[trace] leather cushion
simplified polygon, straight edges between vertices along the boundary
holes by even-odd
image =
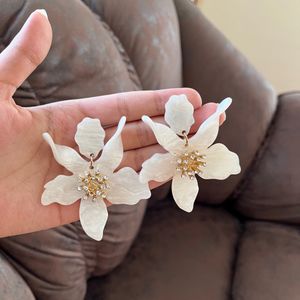
[[[279,98],[279,104],[271,126],[254,164],[249,171],[243,184],[237,196],[237,208],[243,215],[262,220],[277,220],[299,224],[300,220],[300,205],[299,201],[300,197],[299,181],[300,175],[300,141],[299,137],[300,127],[299,117],[300,111],[300,93],[295,92],[282,95]]]
[[[238,300],[281,300],[285,299],[292,300],[299,300],[300,288],[299,282],[300,274],[300,236],[299,228],[271,223],[263,222],[248,222],[240,242],[239,252],[234,280],[233,291],[233,299]]]
[[[214,209],[196,205],[194,211],[188,214],[169,202],[174,200],[169,199],[158,207],[149,210],[146,214],[139,236],[125,260],[116,270],[105,277],[92,279],[86,300],[87,299],[120,300],[134,299],[145,300],[171,300],[194,299],[225,300],[230,289],[232,267],[239,230],[239,222],[228,213],[220,209]]]

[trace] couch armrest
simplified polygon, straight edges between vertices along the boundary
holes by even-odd
[[[278,99],[278,107],[274,118],[264,142],[257,156],[255,163],[251,168],[247,177],[237,194],[236,209],[244,215],[253,218],[268,220],[283,221],[291,223],[300,223],[300,186],[299,182],[300,178],[300,124],[299,120],[300,110],[300,92],[294,92],[281,95]]]
[[[276,109],[277,100],[271,86],[232,45],[203,15],[189,0],[174,0],[176,5],[180,25],[183,61],[183,75],[184,85],[196,89],[201,94],[204,103],[210,101],[218,102],[222,99],[229,96],[233,98],[233,103],[227,113],[227,121],[221,128],[218,141],[223,143],[240,156],[242,173],[223,181],[212,180],[208,181],[201,181],[200,201],[212,203],[220,203],[232,193],[246,173],[263,141],[269,125]]]

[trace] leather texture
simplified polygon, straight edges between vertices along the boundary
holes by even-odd
[[[116,206],[110,208],[110,217],[101,242],[92,241],[83,232],[79,222],[46,231],[0,239],[0,299],[19,300],[45,299],[50,300],[86,299],[121,300],[177,300],[181,299],[226,300],[268,300],[299,300],[300,256],[299,246],[300,196],[299,182],[300,172],[300,146],[299,133],[300,93],[294,92],[277,97],[272,87],[251,65],[245,58],[202,14],[189,0],[84,0],[49,1],[35,0],[0,0],[0,52],[7,46],[32,11],[39,8],[46,8],[53,30],[53,43],[47,58],[16,92],[14,99],[21,106],[34,106],[70,99],[145,89],[157,89],[186,86],[196,89],[201,95],[204,103],[212,101],[217,102],[230,95],[234,101],[227,113],[228,120],[221,128],[218,140],[240,156],[242,172],[223,181],[213,180],[199,180],[200,191],[194,211],[188,214],[178,209],[169,195],[170,184],[155,190],[151,199],[136,206]]]
[[[129,299],[161,300],[198,299],[227,299],[230,294],[233,271],[232,266],[234,259],[236,246],[240,231],[240,225],[237,219],[222,209],[212,208],[201,206],[196,206],[192,214],[183,213],[167,198],[162,205],[158,205],[156,209],[149,210],[146,216],[137,241],[133,246],[129,254],[121,266],[109,275],[105,277],[99,287],[99,279],[93,279],[90,283],[90,288],[88,294],[89,299]]]
[[[299,298],[300,259],[300,241],[299,228],[280,224],[254,221],[250,221],[245,224],[245,230],[239,242],[238,257],[233,283],[233,299],[261,300],[282,299],[291,299],[295,300]]]
[[[21,299],[34,300],[35,298],[31,291],[29,286],[25,282],[18,272],[9,262],[6,256],[5,256],[0,253],[0,291],[0,295],[2,300]]]
[[[299,186],[300,170],[300,159],[299,155],[300,145],[299,141],[300,125],[299,119],[300,107],[300,92],[292,92],[279,96],[277,109],[260,150],[257,154],[255,162],[249,171],[247,179],[241,187],[237,195],[237,207],[244,215],[260,219],[286,222],[299,224],[300,220],[300,190]]]

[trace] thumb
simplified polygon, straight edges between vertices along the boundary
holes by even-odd
[[[0,92],[4,91],[6,96],[11,97],[15,91],[23,82],[36,68],[45,58],[50,48],[52,40],[52,30],[45,10],[41,9],[42,10],[37,10],[32,13],[27,20],[20,31],[9,45],[0,55]]]

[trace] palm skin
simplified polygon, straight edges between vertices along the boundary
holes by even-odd
[[[175,89],[156,91],[134,92],[66,101],[33,108],[23,108],[16,105],[12,98],[16,89],[44,59],[50,47],[52,36],[50,23],[44,15],[36,10],[29,18],[21,31],[12,42],[0,55],[0,196],[0,237],[35,231],[69,223],[79,219],[78,210],[79,202],[69,206],[54,204],[47,206],[41,206],[41,195],[45,184],[60,174],[69,174],[66,170],[55,161],[49,147],[42,137],[42,133],[49,132],[56,143],[76,148],[74,137],[77,124],[85,117],[99,118],[106,131],[107,139],[112,135],[121,116],[126,112],[127,122],[122,134],[124,145],[124,158],[120,167],[129,166],[138,171],[144,161],[155,153],[163,151],[156,141],[150,129],[140,121],[141,116],[145,114],[153,117],[155,121],[163,122],[164,105],[170,96],[174,94],[186,94],[195,108],[195,124],[192,128],[192,134],[206,118],[216,110],[216,104],[212,103],[201,106],[201,98],[196,91],[189,89]],[[154,188],[162,184],[152,182],[149,187]],[[220,118],[220,124],[225,120],[225,114]]]

